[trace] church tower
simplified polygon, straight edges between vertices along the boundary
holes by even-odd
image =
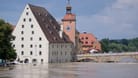
[[[66,13],[63,19],[62,18],[63,31],[68,35],[70,39],[74,44],[75,45],[76,45],[75,42],[76,26],[76,16],[74,13],[73,15],[71,11],[72,9],[72,8],[70,4],[70,0],[68,0],[68,2],[66,8]]]

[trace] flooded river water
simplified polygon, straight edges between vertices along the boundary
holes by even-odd
[[[138,63],[128,63],[130,64],[124,63],[94,63],[87,62],[83,63],[71,63],[55,64],[44,65],[44,64],[35,66],[31,64],[26,64],[16,65],[12,68],[0,68],[0,78],[138,78]]]

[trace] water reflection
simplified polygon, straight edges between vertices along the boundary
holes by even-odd
[[[76,75],[72,72],[74,71],[74,67],[70,65],[71,66],[65,67],[65,66],[69,64],[52,64],[48,65],[44,64],[39,65],[25,64],[20,64],[22,65],[17,65],[13,67],[12,66],[12,71],[11,68],[11,67],[1,69],[3,68],[1,68],[0,72],[1,70],[0,74],[0,78],[58,78],[56,77],[61,78],[76,78]]]
[[[4,78],[2,77],[7,78],[48,78],[48,67],[46,64],[45,66],[41,65],[42,66],[38,65],[35,66],[31,64],[25,64],[27,65],[21,64],[23,65],[17,65],[13,67],[13,70],[9,70],[12,68],[11,67],[5,68],[4,67],[0,73],[0,78]]]
[[[35,66],[31,64],[27,64],[29,65],[20,65],[16,66],[16,71],[12,71],[16,73],[16,74],[13,75],[12,78],[48,78],[48,65],[37,65]]]
[[[125,63],[138,63],[138,60],[134,59],[135,58],[126,57],[119,60],[121,61],[118,62]]]
[[[49,66],[49,78],[77,78],[77,74],[75,73],[76,69],[76,67],[74,67],[78,64],[73,63],[75,64],[69,63],[71,64],[67,63],[65,64],[53,64]]]
[[[11,67],[9,71],[9,68],[0,68],[0,78],[138,78],[137,71],[138,73],[138,68],[136,63],[128,64],[123,63],[118,64],[120,63],[90,63],[86,62],[88,63],[72,63],[56,64],[51,64],[47,65],[43,64],[34,66],[34,65],[31,64],[19,65],[14,66],[12,70]]]

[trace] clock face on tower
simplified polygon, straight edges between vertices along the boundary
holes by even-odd
[[[72,30],[71,29],[70,26],[67,26],[66,29],[68,31]]]

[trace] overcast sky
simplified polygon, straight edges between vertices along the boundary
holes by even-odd
[[[71,4],[73,8],[72,11],[74,13],[77,15],[77,30],[81,32],[87,32],[92,33],[99,39],[105,38],[116,39],[129,38],[133,38],[138,37],[138,0],[71,0]],[[61,18],[62,19],[65,14],[65,9],[67,1],[68,0],[1,0],[0,9],[0,18],[1,18],[9,22],[15,26],[26,4],[29,3],[40,6],[45,7],[59,22]]]

